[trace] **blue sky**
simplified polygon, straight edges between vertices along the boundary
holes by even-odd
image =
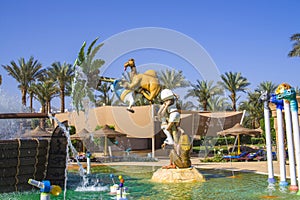
[[[38,60],[46,67],[55,61],[73,63],[84,40],[89,43],[99,36],[100,43],[119,33],[133,29],[147,27],[158,27],[173,30],[183,34],[191,38],[201,45],[208,53],[222,74],[229,71],[242,73],[251,83],[251,88],[255,88],[261,81],[271,81],[275,83],[288,82],[294,87],[299,86],[300,58],[290,58],[286,55],[292,48],[292,43],[289,39],[292,34],[300,32],[299,10],[300,2],[295,0],[289,1],[239,1],[235,0],[227,1],[218,0],[206,1],[101,1],[79,1],[75,0],[55,1],[37,1],[33,0],[23,1],[1,1],[0,2],[1,9],[0,16],[1,35],[0,40],[0,65],[7,65],[12,60],[16,60],[23,56],[26,60],[31,56]],[[145,50],[141,52],[134,52],[121,56],[115,64],[124,63],[130,56],[134,57],[139,64],[149,63],[162,63],[182,70],[187,79],[192,81],[197,79],[183,61],[168,55],[164,52],[149,51]],[[20,95],[15,82],[1,67],[0,73],[3,77],[2,89],[12,95]],[[111,75],[123,72],[119,69],[112,68]]]

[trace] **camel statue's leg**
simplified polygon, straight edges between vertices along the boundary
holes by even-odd
[[[150,97],[151,93],[150,95],[146,92],[148,91],[142,90],[141,89],[141,93],[147,100],[152,101],[153,99],[153,98],[151,95]]]
[[[160,90],[160,86],[156,84],[155,85],[151,85],[149,93],[151,94],[149,94],[144,90],[141,91],[142,94],[147,100],[152,101],[153,101],[154,98],[159,94]]]

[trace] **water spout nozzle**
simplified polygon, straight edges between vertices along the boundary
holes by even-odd
[[[39,181],[33,179],[29,179],[28,182],[29,184],[34,186],[40,188],[40,192],[45,193],[49,193],[55,196],[58,196],[62,191],[61,187],[57,185],[52,185],[51,186],[50,181],[47,180]]]

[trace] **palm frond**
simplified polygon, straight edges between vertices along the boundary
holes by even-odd
[[[295,33],[297,34],[293,34],[290,38],[291,41],[296,41],[293,44],[293,48],[288,54],[289,57],[300,57],[300,33]]]
[[[92,49],[92,48],[95,44],[99,38],[98,37],[93,41],[92,42],[88,48],[87,53],[87,55],[90,55],[90,53]]]
[[[76,64],[80,66],[82,62],[86,61],[85,60],[85,54],[84,50],[85,50],[86,43],[85,40],[80,50],[78,55],[77,62]]]

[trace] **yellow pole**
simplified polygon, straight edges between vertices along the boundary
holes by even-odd
[[[238,133],[237,138],[238,136],[238,152],[237,152],[239,156],[240,152],[240,138]]]
[[[107,156],[107,136],[105,136],[104,147],[104,156]]]

